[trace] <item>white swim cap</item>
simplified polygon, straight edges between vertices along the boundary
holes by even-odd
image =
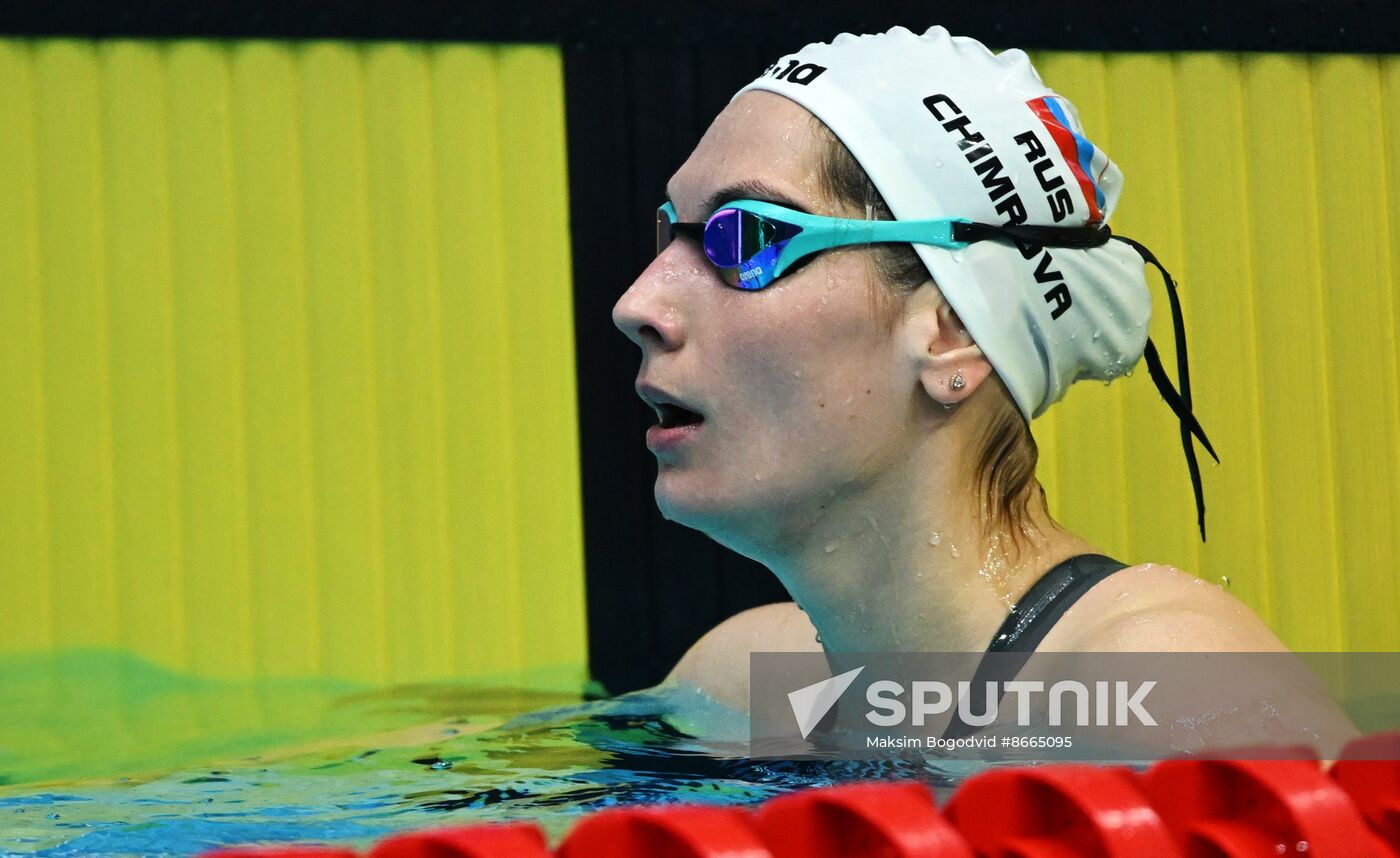
[[[1083,134],[1074,106],[1045,86],[1022,50],[994,54],[975,39],[951,36],[942,26],[919,35],[898,27],[877,35],[842,34],[829,43],[813,43],[778,61],[734,97],[759,88],[788,97],[818,117],[848,147],[898,220],[958,218],[1029,233],[1039,228],[1105,227],[1121,193],[1122,171]],[[1181,438],[1193,486],[1201,535],[1205,538],[1203,491],[1192,435],[1219,461],[1193,413],[1184,327],[1174,281],[1151,252],[1133,240],[1096,234],[1095,246],[1058,247],[1048,234],[1036,242],[982,239],[959,251],[913,244],[940,289],[996,371],[1027,420],[1042,413],[1081,378],[1109,380],[1127,373],[1144,355],[1153,382],[1181,422]],[[1147,334],[1151,308],[1144,263],[1156,266],[1163,274],[1172,311],[1179,388],[1172,385]]]
[[[940,26],[919,35],[898,27],[877,35],[842,34],[829,43],[813,43],[777,62],[735,96],[760,88],[788,97],[815,115],[847,146],[899,220],[965,218],[981,223],[1074,227],[1107,223],[1122,189],[1122,171],[1085,137],[1072,104],[1045,86],[1022,50],[994,54],[974,39],[952,36]],[[1126,374],[1144,354],[1151,308],[1142,259],[1133,248],[1116,241],[1084,250],[981,240],[960,251],[913,245],[942,291],[1029,421],[1062,397],[1071,383],[1084,378],[1107,380]]]

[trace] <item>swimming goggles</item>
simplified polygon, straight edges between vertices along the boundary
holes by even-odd
[[[1107,226],[1054,227],[1017,224],[998,226],[958,218],[915,221],[875,221],[823,217],[756,200],[739,200],[725,204],[701,223],[680,223],[671,201],[657,210],[657,250],[658,256],[680,233],[699,240],[706,255],[727,285],[746,290],[762,290],[807,258],[826,249],[845,246],[884,243],[914,243],[955,250],[981,240],[1009,241],[1023,248],[1031,245],[1082,248],[1098,247],[1113,239],[1133,247],[1146,263],[1159,269],[1167,288],[1175,338],[1178,384],[1174,386],[1150,337],[1143,352],[1149,375],[1180,422],[1180,435],[1190,475],[1201,536],[1205,540],[1205,507],[1201,477],[1192,438],[1198,439],[1216,462],[1220,461],[1193,412],[1184,323],[1175,281],[1149,249],[1132,239],[1112,234]]]
[[[887,243],[915,243],[956,250],[976,241],[991,239],[1034,245],[1084,248],[1100,246],[1110,239],[1110,231],[1104,226],[1062,227],[1014,225],[1000,226],[971,222],[962,218],[911,221],[846,219],[812,215],[774,204],[753,200],[739,200],[725,204],[702,223],[680,223],[672,203],[668,201],[657,210],[657,251],[658,255],[680,234],[697,239],[726,284],[743,290],[763,290],[809,256],[834,247]]]

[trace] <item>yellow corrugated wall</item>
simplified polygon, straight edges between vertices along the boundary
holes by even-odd
[[[181,41],[0,40],[0,653],[112,646],[199,676],[320,676],[379,682],[522,673],[552,667],[584,679],[586,652],[561,56],[555,47]]]
[[[1260,611],[1290,646],[1306,650],[1400,650],[1400,382],[1397,371],[1400,270],[1392,247],[1400,238],[1400,57],[1198,54],[1045,54],[1036,58],[1044,79],[1074,101],[1092,138],[1123,166],[1126,178],[1124,201],[1113,227],[1151,247],[1181,283],[1197,412],[1223,459],[1219,467],[1202,455],[1210,541],[1200,544],[1176,423],[1143,370],[1110,388],[1081,384],[1034,426],[1044,454],[1043,477],[1052,506],[1068,524],[1126,560],[1169,562],[1223,584]],[[1152,334],[1169,367],[1175,363],[1165,292],[1157,286]]]
[[[556,49],[532,47],[0,40],[0,648],[0,652],[114,645],[204,675],[322,675],[383,682],[498,672],[561,663],[584,669],[583,597],[560,60]],[[1349,56],[1039,54],[1043,77],[1075,101],[1093,138],[1124,166],[1128,185],[1116,228],[1149,244],[1183,283],[1198,410],[1225,462],[1204,465],[1211,541],[1200,546],[1175,423],[1143,372],[1108,388],[1083,384],[1036,425],[1051,505],[1068,523],[1123,559],[1167,561],[1229,585],[1299,649],[1399,649],[1400,437],[1395,243],[1400,206],[1400,59]],[[1160,289],[1152,334],[1172,366],[1170,326]]]

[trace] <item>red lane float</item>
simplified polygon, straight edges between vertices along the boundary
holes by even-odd
[[[753,825],[775,858],[975,858],[972,850],[954,828],[935,808],[933,796],[924,785],[912,782],[855,784],[804,790],[769,800],[754,814]]]
[[[979,855],[1016,856],[1023,858],[1137,858],[1148,855],[1174,858],[1180,854],[1163,820],[1149,802],[1129,769],[1080,765],[1049,765],[1041,767],[994,769],[972,776],[959,788],[943,812]]]
[[[1344,789],[1372,829],[1396,854],[1400,856],[1400,732],[1374,735],[1355,740],[1344,748],[1339,759],[1330,769],[1330,776]]]
[[[1283,759],[1189,760],[1160,761],[1141,777],[1149,799],[1165,821],[1181,849],[1189,855],[1208,855],[1224,857],[1308,854],[1312,858],[1392,858],[1366,824],[1347,794],[1322,771],[1316,759]]]
[[[556,851],[559,858],[739,858],[774,858],[749,824],[747,812],[736,807],[690,806],[614,807],[596,812],[577,822]]]

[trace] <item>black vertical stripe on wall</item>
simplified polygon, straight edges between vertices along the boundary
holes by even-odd
[[[697,532],[661,519],[652,496],[656,463],[644,445],[644,431],[656,420],[633,391],[641,351],[610,323],[611,307],[654,256],[654,211],[664,200],[666,183],[734,92],[772,61],[763,50],[566,46],[565,61],[575,298],[590,658],[593,677],[614,693],[652,685],[661,680],[689,646],[718,621],[746,607],[786,599],[786,593],[766,569],[724,549]]]

